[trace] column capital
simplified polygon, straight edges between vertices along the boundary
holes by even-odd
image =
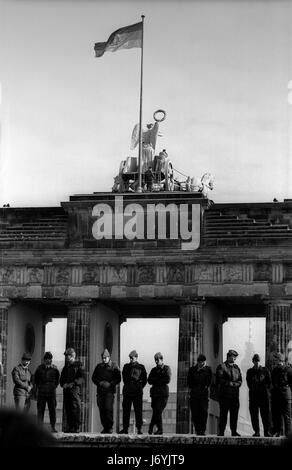
[[[0,308],[7,309],[12,305],[12,303],[11,299],[3,297],[0,297]]]
[[[292,304],[292,299],[272,299],[268,300],[264,300],[263,302],[265,305],[273,307],[273,306],[277,307],[278,306],[285,306],[290,307]]]
[[[84,299],[74,299],[70,300],[66,300],[65,303],[67,305],[68,309],[85,308],[92,308],[90,307],[94,304],[93,303],[91,300],[87,299],[83,300]]]
[[[182,300],[181,298],[179,302],[181,305],[196,305],[200,304],[204,305],[206,302],[206,301],[205,297],[197,297],[195,298],[191,297],[187,297],[183,299]]]

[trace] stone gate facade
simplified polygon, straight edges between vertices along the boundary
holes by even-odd
[[[98,193],[73,196],[59,207],[27,208],[3,208],[0,217],[0,334],[1,352],[4,374],[1,378],[0,404],[11,404],[12,392],[10,372],[24,350],[33,352],[32,368],[40,363],[44,349],[45,324],[53,317],[67,317],[67,344],[74,347],[87,372],[87,380],[83,392],[83,430],[89,431],[96,430],[96,408],[93,389],[88,378],[104,346],[111,348],[113,359],[119,362],[119,325],[128,317],[179,317],[179,339],[177,393],[177,433],[190,432],[190,416],[186,380],[187,370],[200,352],[205,353],[213,370],[222,359],[222,325],[228,316],[262,316],[266,318],[266,363],[270,366],[274,350],[287,354],[291,335],[292,269],[292,201],[286,199],[283,203],[215,204],[198,193],[173,192],[169,193],[123,193],[123,209],[127,205],[142,206],[163,204],[150,222],[146,220],[146,212],[139,216],[154,236],[130,238],[117,230],[118,219],[113,216],[113,232],[118,236],[96,239],[97,204],[114,209],[115,197],[114,193]],[[186,207],[191,231],[192,206],[199,216],[196,220],[196,230],[199,234],[198,247],[182,250],[182,236],[174,237],[170,211],[165,214],[166,236],[159,239],[156,225],[159,210],[168,205]],[[216,399],[214,395],[211,408],[216,416]],[[132,231],[138,230],[132,223]]]

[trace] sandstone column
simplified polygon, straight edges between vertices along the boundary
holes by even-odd
[[[1,364],[0,379],[0,406],[5,405],[6,401],[7,377],[7,351],[8,329],[8,310],[11,304],[10,300],[5,298],[0,298],[0,360]]]
[[[90,312],[91,304],[88,302],[77,302],[73,304],[70,304],[68,308],[67,325],[66,348],[73,347],[76,352],[76,358],[81,361],[85,369],[86,380],[82,390],[81,400],[82,402],[81,425],[81,431],[88,432],[89,430],[89,330]],[[66,418],[63,412],[63,430],[66,430]]]
[[[190,419],[189,394],[187,384],[187,375],[189,368],[197,358],[198,354],[202,352],[203,342],[203,302],[197,302],[189,304],[182,305],[180,311],[179,334],[178,363],[177,394],[177,414],[176,433],[190,433],[191,422]]]
[[[271,370],[273,363],[273,354],[276,352],[282,352],[286,357],[288,344],[291,339],[291,306],[288,301],[278,301],[272,302],[267,305],[266,324],[266,364]]]

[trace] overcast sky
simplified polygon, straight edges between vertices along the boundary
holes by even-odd
[[[2,123],[0,204],[8,202],[13,206],[58,205],[72,194],[111,190],[113,178],[118,172],[120,161],[138,153],[130,150],[130,137],[139,114],[139,95],[140,49],[122,50],[94,58],[94,42],[106,41],[113,30],[141,21],[141,14],[145,14],[143,124],[151,122],[154,111],[162,107],[168,115],[160,127],[163,134],[157,145],[157,151],[166,148],[175,168],[186,174],[198,176],[209,170],[215,177],[215,189],[209,196],[216,202],[241,201],[271,201],[275,195],[280,200],[292,196],[291,160],[292,142],[292,107],[288,101],[288,83],[292,78],[292,1],[178,1],[158,0],[154,1],[2,0],[0,4],[0,81],[2,85],[1,119]]]

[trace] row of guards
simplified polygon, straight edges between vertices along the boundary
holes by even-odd
[[[143,418],[143,390],[147,382],[151,385],[150,393],[152,412],[152,417],[147,434],[163,435],[162,413],[167,405],[169,394],[169,384],[171,380],[171,368],[163,362],[163,355],[159,352],[154,355],[155,364],[148,376],[144,365],[138,362],[138,353],[134,350],[129,353],[129,363],[125,364],[121,372],[117,364],[112,361],[109,352],[106,348],[101,355],[101,361],[95,368],[91,378],[96,387],[96,394],[103,434],[113,432],[113,408],[117,385],[123,380],[123,427],[119,434],[128,434],[132,404],[134,408],[137,433],[142,434]],[[65,364],[61,372],[52,362],[53,357],[51,352],[45,352],[43,363],[37,367],[34,376],[28,368],[32,357],[24,352],[20,364],[13,369],[14,395],[15,407],[20,410],[29,411],[31,397],[37,398],[37,414],[39,421],[43,422],[46,405],[48,405],[51,428],[52,432],[56,432],[56,388],[60,384],[63,389],[64,405],[68,427],[67,432],[76,433],[80,432],[81,418],[81,389],[86,376],[82,363],[76,359],[76,353],[72,347],[65,350]],[[274,353],[275,365],[271,371],[266,367],[260,365],[260,357],[255,353],[252,359],[253,366],[247,370],[246,380],[249,390],[249,407],[254,438],[260,436],[259,411],[261,416],[265,437],[289,435],[291,426],[291,407],[292,367],[286,363],[283,353]],[[224,436],[229,412],[231,436],[238,437],[237,426],[239,407],[239,390],[243,380],[240,368],[235,363],[238,353],[234,350],[228,350],[226,361],[216,368],[216,386],[220,410],[218,436]],[[209,391],[213,378],[212,370],[204,354],[200,354],[195,365],[189,368],[187,382],[190,392],[190,406],[193,425],[197,435],[205,435],[208,415]]]

